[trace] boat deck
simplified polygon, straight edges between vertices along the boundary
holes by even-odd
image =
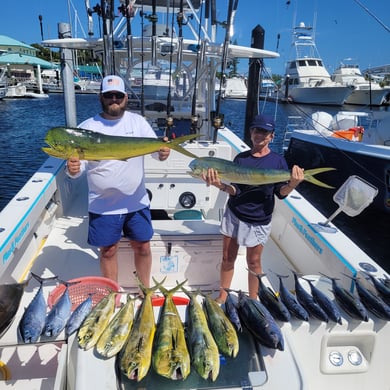
[[[279,323],[285,339],[285,351],[269,349],[251,341],[246,357],[254,354],[257,367],[251,374],[253,388],[269,389],[282,388],[301,388],[302,383],[315,383],[316,379],[335,387],[340,382],[337,373],[338,368],[330,365],[328,357],[329,351],[336,347],[346,351],[357,344],[367,360],[367,364],[357,368],[351,365],[343,369],[355,373],[367,374],[370,367],[370,377],[374,369],[379,377],[385,372],[386,359],[381,363],[377,357],[388,355],[385,343],[378,342],[378,333],[390,335],[389,325],[383,321],[370,319],[367,323],[354,320],[344,314],[343,324],[325,323],[312,319],[307,323],[293,318],[289,323]],[[61,388],[60,374],[56,379],[51,376],[56,366],[67,376],[68,388],[83,389],[92,384],[95,389],[111,389],[116,381],[115,359],[100,359],[93,350],[83,351],[77,347],[77,339],[73,336],[66,340],[63,331],[54,341],[43,337],[38,344],[26,345],[18,344],[17,327],[24,310],[38,289],[38,283],[33,278],[26,288],[19,310],[11,327],[0,341],[0,359],[9,370],[9,380],[1,384],[7,388],[17,383],[18,388]],[[209,280],[201,289],[211,291],[218,289],[219,268],[222,246],[218,221],[174,220],[155,220],[154,224],[155,234],[152,241],[153,259],[153,275],[158,280],[167,275],[167,287],[187,278],[197,289],[200,280]],[[32,266],[31,271],[44,277],[57,275],[64,280],[85,276],[100,276],[98,255],[95,249],[86,244],[87,226],[87,217],[79,213],[78,204],[69,215],[58,219],[51,231]],[[271,239],[265,248],[263,259],[263,270],[269,275],[265,282],[278,291],[277,274],[291,274],[292,265],[275,240]],[[137,288],[132,276],[131,250],[124,238],[120,245],[120,284],[128,289]],[[244,249],[239,251],[232,288],[243,289],[248,284]],[[166,250],[171,247],[170,260],[184,260],[185,267],[170,275],[162,265],[167,256]],[[222,374],[219,386],[223,388],[241,388],[241,384],[226,383],[226,376]],[[56,281],[45,282],[44,291],[46,298],[55,287]],[[200,382],[194,373],[193,379],[195,388],[210,387],[210,382]],[[330,284],[321,279],[317,283],[329,295]],[[122,378],[124,388],[133,388],[133,384]],[[177,383],[169,382],[168,388],[182,388]],[[293,289],[291,275],[286,282],[289,288]],[[221,372],[232,370],[231,361]],[[157,380],[152,373],[147,381]],[[184,307],[180,310],[185,321]],[[157,383],[163,389],[164,381]],[[248,365],[248,360],[238,364]],[[155,307],[157,319],[159,308]],[[318,371],[318,356],[321,365]],[[280,375],[282,371],[289,375]],[[68,360],[68,365],[61,362]],[[312,359],[313,353],[317,358]]]

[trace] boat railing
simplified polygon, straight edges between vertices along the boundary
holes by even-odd
[[[304,129],[308,128],[308,125],[305,119],[301,116],[295,116],[291,115],[293,116],[288,116],[288,119],[283,139],[282,148],[283,146],[283,152],[287,151],[289,143],[290,143],[291,136],[294,131],[298,129]]]

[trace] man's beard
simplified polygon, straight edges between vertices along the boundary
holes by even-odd
[[[116,103],[111,103],[113,104],[107,104],[103,105],[103,111],[107,114],[111,116],[116,117],[122,116],[123,112],[125,111],[124,107],[120,104]]]

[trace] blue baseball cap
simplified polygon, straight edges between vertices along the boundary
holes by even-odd
[[[275,129],[275,123],[273,117],[269,115],[261,115],[262,114],[255,116],[255,117],[252,122],[249,129],[251,130],[256,128],[260,128],[270,132],[273,132]]]

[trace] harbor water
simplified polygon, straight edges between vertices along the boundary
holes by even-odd
[[[57,126],[64,126],[65,122],[63,94],[53,94],[47,99],[17,99],[0,101],[0,145],[1,149],[0,166],[0,210],[2,210],[29,178],[42,164],[48,156],[40,150],[44,143],[44,137],[48,129]],[[364,250],[371,257],[390,273],[390,215],[368,209],[360,215],[353,218],[341,213],[332,222]],[[318,110],[325,110],[331,113],[337,112],[338,108],[307,106],[296,106],[259,101],[259,111],[276,116],[276,126],[275,138],[271,146],[274,151],[282,153],[283,134],[289,115],[300,115],[304,113],[310,114]],[[245,100],[224,100],[220,108],[225,117],[225,125],[234,130],[237,135],[244,139],[245,107]],[[332,200],[334,190],[322,191],[318,192],[311,184],[302,183],[299,188],[300,192],[306,197],[328,218],[338,207]],[[100,106],[97,96],[93,94],[76,94],[78,123],[100,111]],[[351,107],[352,111],[357,107]]]

